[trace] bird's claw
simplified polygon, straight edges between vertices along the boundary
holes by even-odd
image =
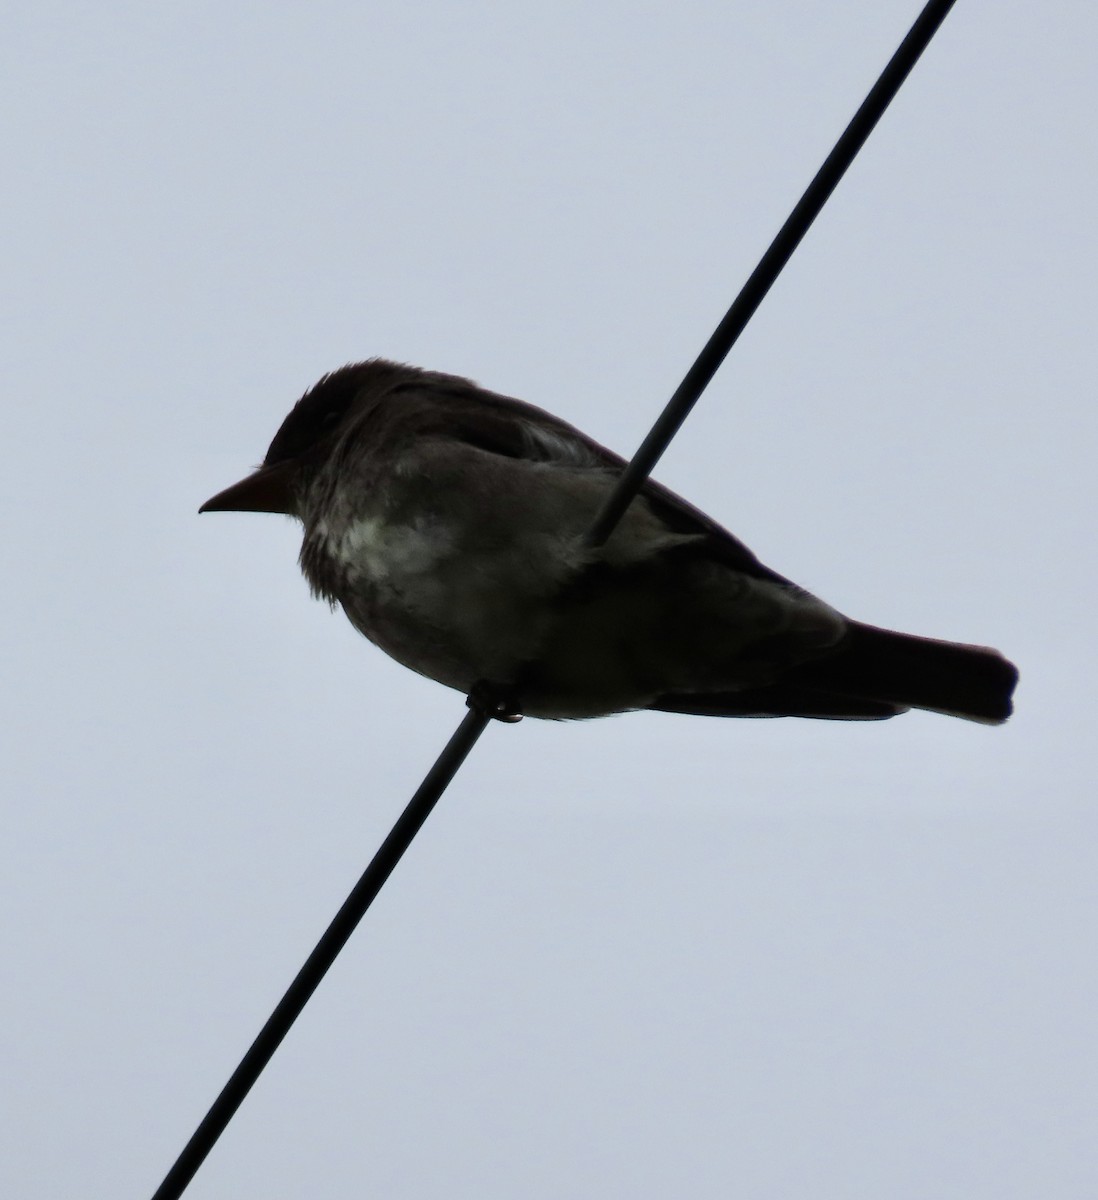
[[[486,681],[480,681],[471,688],[466,701],[468,707],[481,712],[493,719],[505,723],[518,723],[524,717],[521,708],[509,690],[504,686]]]

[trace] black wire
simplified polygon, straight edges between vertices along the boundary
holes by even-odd
[[[739,336],[956,0],[930,0],[802,197],[622,475],[586,538],[592,546],[604,543]],[[470,701],[470,709],[253,1043],[155,1193],[152,1200],[178,1200],[292,1026],[491,719],[511,720],[509,709]]]
[[[931,0],[927,4],[834,147],[624,471],[586,537],[589,544],[597,547],[605,542],[700,397],[868,137],[952,7],[956,0]]]
[[[470,709],[280,1001],[156,1192],[152,1200],[176,1200],[182,1193],[260,1075],[434,807],[491,718],[484,710]]]

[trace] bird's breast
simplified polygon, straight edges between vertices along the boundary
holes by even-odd
[[[392,520],[377,512],[341,520],[319,520],[307,533],[301,564],[315,589],[341,605],[354,625],[390,655],[418,672],[465,691],[480,679],[501,679],[537,653],[552,613],[548,602],[571,575],[577,556],[572,546],[534,538],[512,541],[484,536],[480,530],[433,515],[418,515],[409,520]]]
[[[456,544],[455,533],[440,521],[422,517],[408,523],[394,523],[379,515],[364,515],[340,523],[334,528],[325,520],[318,522],[313,535],[322,545],[322,552],[349,585],[370,584],[380,589],[404,589],[411,585],[422,584],[437,574],[443,562],[454,555]]]

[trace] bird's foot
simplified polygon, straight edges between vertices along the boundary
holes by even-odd
[[[506,723],[516,723],[522,720],[523,713],[511,690],[504,685],[483,680],[477,682],[471,689],[466,699],[467,706],[483,713],[493,719]]]

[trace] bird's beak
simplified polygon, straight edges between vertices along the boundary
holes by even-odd
[[[199,512],[219,511],[271,512],[295,515],[296,509],[292,485],[296,464],[290,461],[269,466],[262,466],[245,478],[220,492],[200,506]]]

